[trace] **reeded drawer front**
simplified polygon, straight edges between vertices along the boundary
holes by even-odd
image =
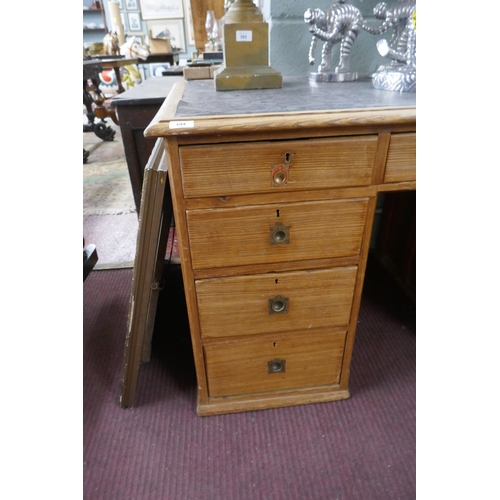
[[[361,199],[337,200],[205,210],[190,210],[186,211],[193,269],[199,269],[311,259],[317,259],[359,255],[368,204],[368,198]]]
[[[310,271],[299,271],[247,276],[238,276],[200,280],[195,281],[201,331],[201,336],[206,338],[289,331],[302,329],[307,330],[322,327],[338,325],[348,325],[349,321],[357,271],[357,266],[342,267]]]
[[[391,136],[385,172],[384,179],[384,183],[393,182],[416,181],[416,133],[402,133],[400,134],[392,134]]]
[[[370,185],[377,143],[377,135],[366,136],[290,141],[224,144],[200,146],[187,146],[179,148],[184,194],[186,198],[286,191]]]
[[[293,389],[338,384],[342,365],[346,332],[335,331],[311,334],[306,331],[301,333],[275,338],[270,337],[206,345],[204,349],[210,397],[217,397]]]

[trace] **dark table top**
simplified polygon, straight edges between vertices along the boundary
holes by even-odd
[[[141,60],[140,63],[154,63],[171,62],[171,63],[179,61],[180,50],[174,49],[174,51],[170,53],[163,53],[149,54],[146,60]]]
[[[168,95],[174,84],[184,79],[183,76],[165,76],[163,77],[153,77],[146,80],[141,83],[136,87],[130,89],[125,92],[114,97],[111,101],[111,106],[132,105],[157,104],[161,105]]]

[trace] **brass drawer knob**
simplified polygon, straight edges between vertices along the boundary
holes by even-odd
[[[288,165],[282,165],[276,165],[271,168],[271,186],[284,186],[288,185],[288,169],[289,169]]]
[[[292,154],[289,152],[284,153],[284,164],[273,165],[271,168],[271,186],[287,186],[288,182],[289,168]]]
[[[287,226],[281,223],[277,223],[276,225],[270,228],[270,245],[279,244],[286,244],[290,243],[290,226]]]
[[[286,372],[286,360],[278,359],[280,358],[275,358],[275,359],[268,361],[268,373],[271,374],[278,373],[282,373]]]
[[[275,297],[268,299],[268,308],[269,314],[273,314],[286,313],[288,312],[288,308],[289,298],[280,295],[276,295]]]

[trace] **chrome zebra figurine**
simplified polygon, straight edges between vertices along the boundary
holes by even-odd
[[[384,57],[389,57],[394,64],[386,67],[381,67],[372,75],[374,88],[402,92],[416,92],[416,9],[413,9],[409,17],[405,26],[405,32],[406,44],[405,51],[397,51],[391,48],[386,40],[382,39],[377,42],[377,51]]]
[[[405,54],[407,50],[408,38],[410,36],[409,24],[409,20],[416,9],[416,0],[396,0],[392,5],[388,6],[386,2],[381,2],[376,5],[373,10],[374,16],[378,19],[383,20],[382,24],[378,26],[371,26],[363,20],[362,28],[372,35],[379,35],[391,29],[393,30],[392,38],[387,42],[387,56],[392,60],[391,65],[396,66],[402,63],[400,54]]]
[[[357,73],[350,73],[351,49],[361,29],[363,22],[362,16],[358,8],[344,2],[346,0],[340,0],[324,11],[320,9],[307,9],[304,15],[304,20],[309,26],[309,31],[313,36],[309,51],[309,61],[311,65],[315,64],[314,53],[319,39],[324,42],[320,63],[317,74],[311,74],[318,81],[351,81],[357,78]],[[331,74],[332,56],[332,47],[340,41],[340,57],[339,62]],[[321,76],[329,73],[328,79]]]

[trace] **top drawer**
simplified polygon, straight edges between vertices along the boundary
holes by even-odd
[[[401,133],[399,134],[392,134],[391,136],[384,178],[385,183],[393,182],[416,181],[416,133]]]
[[[184,194],[186,198],[235,195],[253,193],[268,193],[283,190],[301,190],[369,185],[371,181],[378,136],[364,136],[275,142],[239,143],[180,147],[179,150]]]

